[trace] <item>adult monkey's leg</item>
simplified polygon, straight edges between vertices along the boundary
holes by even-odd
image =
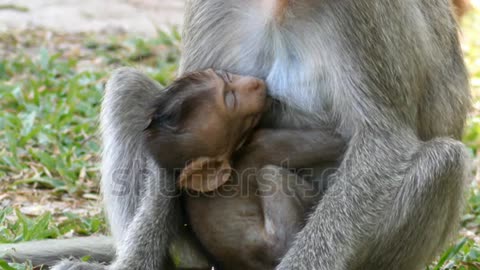
[[[117,257],[110,269],[165,269],[168,265],[168,247],[175,232],[180,227],[179,220],[178,197],[175,196],[175,181],[163,172],[146,153],[143,143],[143,132],[149,123],[150,108],[161,88],[158,84],[139,72],[132,69],[125,68],[119,70],[114,73],[107,84],[104,99],[102,104],[101,123],[103,144],[102,177],[102,187],[108,218],[117,249]],[[103,265],[64,261],[53,269],[100,269]]]
[[[347,152],[346,162],[340,169],[335,183],[327,192],[306,227],[299,235],[295,246],[286,257],[279,269],[357,269],[421,269],[428,260],[442,247],[458,218],[459,203],[462,195],[465,164],[464,150],[461,144],[450,139],[437,139],[428,143],[410,142],[404,138],[378,137],[367,139],[375,133],[370,131],[360,134],[351,141],[356,144]],[[390,141],[397,140],[402,143],[392,152],[392,145],[377,145],[379,139]],[[374,157],[365,158],[366,151],[370,151]]]
[[[277,269],[402,269],[422,269],[445,243],[459,219],[459,215],[466,175],[466,153],[464,147],[459,141],[467,111],[470,106],[466,72],[463,63],[452,16],[448,11],[448,1],[400,1],[392,0],[383,2],[349,1],[341,5],[344,13],[353,15],[349,20],[349,27],[343,26],[341,32],[349,38],[344,44],[346,51],[354,52],[344,62],[357,65],[354,70],[346,70],[344,75],[349,84],[340,89],[334,108],[342,109],[339,113],[345,126],[354,127],[349,149],[338,172],[334,177],[334,183],[316,209],[305,229],[300,233],[296,243]],[[420,29],[411,29],[402,19],[413,14],[412,20]],[[358,35],[361,30],[368,30],[370,34]],[[415,59],[424,59],[421,64]],[[416,44],[408,44],[407,39]],[[387,10],[396,10],[389,14]]]
[[[378,226],[379,232],[374,240],[373,250],[370,257],[358,265],[356,269],[414,269],[424,267],[420,262],[424,262],[436,255],[458,226],[459,215],[466,176],[466,170],[465,166],[466,158],[463,145],[456,141],[449,139],[437,139],[421,144],[416,156],[411,160],[410,167],[398,190],[393,193],[394,199],[391,208],[391,213],[384,218],[384,223]],[[389,248],[389,252],[384,251]]]
[[[104,149],[102,164],[102,190],[105,195],[105,203],[112,232],[117,241],[117,258],[112,265],[112,269],[156,269],[164,267],[167,255],[167,249],[175,230],[179,228],[179,220],[178,199],[175,195],[175,180],[160,169],[148,155],[143,142],[143,132],[148,125],[151,106],[160,91],[161,87],[151,79],[137,71],[130,69],[122,69],[114,74],[107,84],[105,96],[102,105],[101,121]]]

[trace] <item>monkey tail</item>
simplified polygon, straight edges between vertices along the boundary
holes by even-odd
[[[9,262],[14,262],[19,263],[30,262],[34,266],[51,266],[63,259],[71,258],[75,258],[79,259],[88,256],[90,260],[105,263],[110,263],[113,259],[115,255],[115,250],[113,238],[104,236],[87,237],[58,240],[45,240],[21,243],[0,245],[0,258]]]

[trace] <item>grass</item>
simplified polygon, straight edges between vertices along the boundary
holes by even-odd
[[[97,133],[99,107],[106,78],[114,68],[127,65],[139,67],[162,84],[166,84],[173,79],[177,67],[179,51],[179,33],[174,30],[171,34],[161,33],[153,39],[143,39],[126,36],[107,37],[91,35],[71,35],[55,33],[40,30],[0,34],[0,138],[0,227],[0,243],[14,243],[25,241],[106,233],[105,220],[98,205],[99,153],[100,148]],[[455,241],[427,270],[451,269],[480,269],[480,182],[477,174],[472,181],[462,222],[462,229]],[[471,76],[475,107],[469,118],[464,141],[477,158],[480,148],[480,38],[480,30],[475,27],[480,24],[480,12],[476,11],[466,17],[463,23],[465,53]],[[8,264],[0,259],[0,269],[31,269],[30,265]]]
[[[137,66],[161,83],[165,84],[172,80],[177,69],[179,34],[174,29],[171,34],[161,33],[155,38],[147,40],[122,36],[108,38],[86,35],[64,35],[39,29],[34,31],[25,31],[0,35],[0,132],[0,203],[4,209],[0,211],[0,244],[100,233],[106,233],[105,220],[98,206],[99,144],[97,133],[97,120],[102,93],[107,77],[114,68],[121,66]],[[0,260],[0,269],[29,269],[28,265],[8,264]],[[92,211],[74,212],[79,208],[92,209],[91,205],[97,205]]]
[[[15,5],[13,4],[0,4],[0,10],[11,10],[21,12],[27,12],[30,10],[27,7]]]

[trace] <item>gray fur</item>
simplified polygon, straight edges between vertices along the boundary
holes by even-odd
[[[314,118],[322,119],[323,114],[328,113],[337,120],[338,130],[350,143],[344,160],[332,180],[333,184],[312,215],[305,229],[298,235],[296,243],[277,269],[421,269],[445,243],[457,224],[464,187],[466,159],[463,145],[456,140],[460,139],[470,101],[467,76],[457,38],[457,28],[447,0],[431,1],[427,0],[343,1],[326,0],[320,1],[292,1],[288,16],[280,26],[272,18],[256,12],[255,1],[193,0],[188,2],[184,39],[184,55],[180,71],[185,72],[209,67],[262,77],[266,79],[272,95],[292,107],[303,110]]]
[[[111,78],[107,84],[105,96],[102,106],[101,119],[102,136],[104,145],[102,164],[102,190],[106,201],[105,205],[114,237],[118,243],[117,258],[111,269],[156,269],[164,267],[168,251],[168,246],[180,224],[178,217],[178,199],[175,195],[175,180],[157,167],[146,154],[142,138],[143,131],[148,125],[150,111],[160,88],[158,84],[139,72],[131,69],[120,69]],[[130,258],[144,258],[144,260],[134,260]]]
[[[187,5],[181,73],[208,68],[223,69],[237,73],[258,76],[266,79],[271,94],[287,105],[272,125],[286,127],[321,126],[327,118],[333,119],[338,131],[350,143],[345,158],[332,178],[330,187],[278,269],[306,269],[329,270],[354,269],[390,269],[409,270],[420,269],[443,247],[458,221],[464,188],[466,161],[464,146],[459,142],[470,103],[467,76],[457,38],[457,27],[447,0],[317,0],[292,0],[281,24],[255,0],[189,0]],[[120,197],[112,195],[117,186],[112,175],[119,168],[128,169],[122,180],[145,193],[156,184],[161,184],[160,192],[170,189],[173,179],[160,173],[145,156],[139,134],[145,126],[147,100],[154,95],[154,84],[134,71],[122,70],[110,79],[102,114],[105,147],[102,185],[105,195],[110,222],[119,247],[117,260],[110,269],[165,269],[166,251],[178,224],[175,214],[177,199],[167,194],[160,196],[133,195]],[[139,174],[137,168],[148,168],[148,174]]]
[[[50,266],[58,262],[62,259],[66,259],[72,256],[79,258],[89,256],[91,260],[99,262],[110,262],[114,256],[115,250],[113,239],[109,237],[102,236],[98,237],[79,238],[74,240],[70,239],[56,240],[48,240],[28,242],[16,244],[10,244],[0,245],[0,257],[9,261],[20,262],[30,261],[33,266],[45,265]]]
[[[80,237],[71,239],[49,240],[34,241],[14,244],[4,244],[0,245],[0,258],[7,261],[20,263],[29,262],[34,266],[52,266],[59,263],[56,267],[59,269],[69,269],[73,265],[81,258],[88,257],[89,261],[98,262],[97,267],[105,267],[105,264],[109,264],[115,259],[115,253],[114,238],[105,236],[92,236],[90,237]],[[189,231],[182,231],[174,241],[170,247],[170,253],[176,260],[180,269],[209,269],[209,263],[198,244]],[[83,262],[82,266],[89,266]]]
[[[182,225],[179,215],[179,195],[176,188],[175,179],[165,171],[158,167],[148,155],[142,140],[143,132],[148,125],[150,117],[153,112],[153,104],[163,88],[157,83],[138,71],[130,68],[124,68],[116,71],[108,81],[102,106],[101,119],[102,136],[104,149],[102,163],[102,189],[111,229],[117,244],[117,258],[109,268],[114,269],[163,269],[172,267],[169,258],[169,244],[174,258],[180,263],[180,267],[187,269],[197,266],[206,266],[206,260],[186,232],[175,238]],[[68,263],[58,269],[70,269],[76,265]],[[145,258],[140,260],[131,258]]]

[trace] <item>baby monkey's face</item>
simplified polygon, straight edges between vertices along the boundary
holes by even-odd
[[[188,133],[193,137],[191,149],[200,146],[194,154],[195,158],[184,168],[178,179],[179,186],[191,190],[202,192],[213,191],[225,183],[230,177],[232,169],[229,161],[233,152],[242,146],[259,121],[267,106],[267,99],[265,82],[256,78],[236,75],[221,71],[210,70],[203,71],[207,90],[205,94],[206,99],[198,103],[190,118],[185,127],[189,128]]]
[[[265,83],[261,80],[253,77],[237,75],[222,71],[209,70],[204,71],[209,79],[208,102],[198,105],[196,113],[186,126],[191,128],[193,132],[208,141],[210,149],[215,150],[216,154],[223,152],[228,155],[241,146],[252,130],[258,123],[267,106],[267,95]]]
[[[146,137],[150,151],[162,167],[175,169],[184,166],[178,180],[181,187],[201,192],[215,190],[229,179],[231,173],[230,158],[234,151],[241,147],[259,121],[267,106],[267,96],[265,83],[261,80],[256,78],[231,74],[226,72],[209,69],[204,71],[194,72],[176,80],[160,97],[155,106],[150,125],[146,130]]]
[[[224,106],[226,111],[235,117],[240,117],[258,116],[265,110],[266,90],[265,84],[262,80],[252,77],[246,76],[242,76],[222,71],[210,71],[217,86],[213,89],[220,98],[219,102]]]

